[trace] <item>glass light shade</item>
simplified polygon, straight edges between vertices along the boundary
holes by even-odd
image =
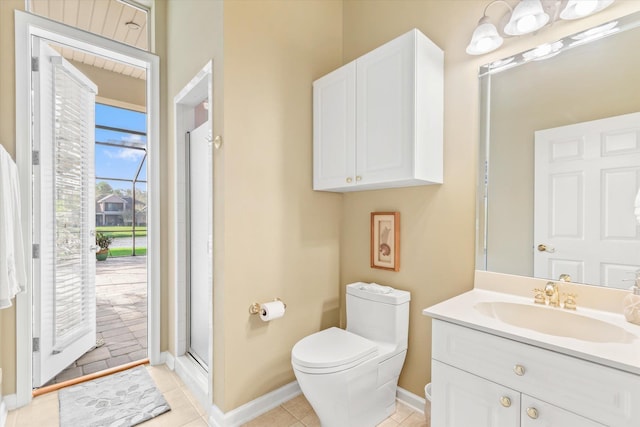
[[[521,0],[516,6],[513,11],[510,19],[504,29],[505,34],[516,36],[531,33],[541,28],[548,23],[550,18],[548,14],[545,13],[540,0]]]
[[[561,19],[568,20],[579,19],[600,11],[612,4],[615,0],[568,0],[568,1],[565,7],[561,12],[559,16]]]
[[[466,49],[466,52],[471,55],[481,55],[493,51],[502,45],[503,41],[502,37],[498,33],[497,29],[494,24],[492,24],[486,16],[479,21],[478,25],[474,31],[470,42]]]

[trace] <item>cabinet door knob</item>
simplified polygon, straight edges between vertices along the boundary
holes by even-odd
[[[356,181],[361,181],[362,179],[362,177],[360,176],[356,176]]]
[[[532,419],[537,419],[539,415],[537,409],[533,407],[528,407],[526,410],[528,416]]]
[[[514,366],[514,372],[519,376],[523,376],[525,373],[525,369],[521,364],[520,366],[519,364]]]
[[[351,183],[353,181],[352,177],[347,177],[346,180],[347,183]]]
[[[500,402],[503,407],[510,407],[511,405],[511,400],[510,398],[506,396],[502,396],[500,399]]]

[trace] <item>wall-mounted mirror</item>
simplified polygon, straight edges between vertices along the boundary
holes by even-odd
[[[592,30],[568,37],[554,44],[538,48],[482,67],[480,71],[481,91],[481,139],[477,213],[477,269],[557,280],[565,273],[575,282],[622,288],[630,288],[634,272],[640,268],[640,226],[634,213],[636,196],[640,187],[640,67],[640,12]]]

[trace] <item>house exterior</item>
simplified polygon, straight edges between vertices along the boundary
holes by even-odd
[[[120,196],[115,194],[111,194],[106,196],[102,196],[96,202],[95,216],[96,218],[96,226],[123,226],[132,225],[132,211],[133,201],[131,197],[127,196]],[[146,225],[146,205],[137,199],[136,204],[136,225]]]
[[[124,220],[125,209],[127,208],[128,202],[118,195],[111,194],[103,197],[96,201],[96,207],[95,211],[96,219],[96,226],[112,226],[125,225]]]

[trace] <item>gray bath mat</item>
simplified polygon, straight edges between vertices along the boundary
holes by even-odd
[[[59,390],[60,427],[75,427],[79,426],[94,427],[128,427],[136,425],[170,410],[169,406],[164,398],[157,388],[144,366],[139,366],[131,369]]]

